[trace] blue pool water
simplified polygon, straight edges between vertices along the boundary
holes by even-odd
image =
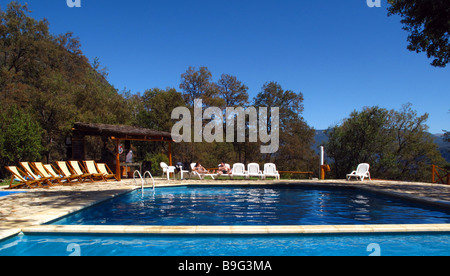
[[[17,192],[5,191],[0,191],[0,197],[2,197],[7,196],[13,194],[22,193],[24,192],[19,192],[15,191]]]
[[[137,190],[94,206],[54,222],[53,224],[116,225],[309,225],[332,224],[397,224],[450,223],[450,211],[351,189],[327,188],[323,189],[289,186],[265,187],[207,187],[190,187],[158,188],[154,194],[151,190],[145,190],[143,194]],[[72,255],[93,256],[262,256],[368,256],[372,254],[384,256],[408,255],[443,256],[450,256],[450,233],[398,233],[396,234],[333,234],[297,235],[129,235],[44,234],[20,235],[0,241],[0,256],[67,256]]]
[[[386,256],[450,256],[450,234],[426,233],[428,234],[397,234],[383,235],[379,234],[337,235],[239,235],[235,236],[201,235],[80,235],[29,235],[19,236],[0,242],[0,256],[133,256],[367,256],[371,255]]]
[[[150,190],[146,190],[143,196],[140,189],[97,205],[52,223],[60,225],[214,225],[333,225],[356,224],[423,224],[450,223],[450,210],[441,209],[388,197],[373,194],[353,189],[345,189],[329,188],[323,189],[289,186],[265,187],[226,187],[222,186],[212,187],[185,187],[158,188],[154,194]]]

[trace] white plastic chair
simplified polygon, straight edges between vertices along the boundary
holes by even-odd
[[[264,177],[263,173],[260,170],[259,164],[257,163],[249,163],[247,167],[247,172],[248,172],[247,176],[250,177],[252,176],[261,177],[262,180]]]
[[[350,179],[350,178],[355,177],[356,179],[360,179],[362,182],[364,179],[365,178],[369,178],[367,179],[371,180],[369,171],[370,165],[366,163],[362,163],[360,164],[359,164],[356,170],[357,171],[353,171],[349,174],[347,174],[347,181],[351,180]]]
[[[274,178],[280,180],[280,174],[278,172],[274,163],[267,163],[265,164],[264,165],[264,170],[263,174],[264,176],[264,180],[267,177],[276,177]]]
[[[248,178],[248,174],[246,170],[245,169],[245,165],[241,163],[234,163],[233,166],[232,170],[231,177],[238,176],[243,176],[247,178]]]
[[[189,170],[183,170],[183,166],[181,165],[179,166],[180,172],[180,179],[182,180],[184,179],[183,174],[185,173],[189,174]]]
[[[169,177],[170,173],[173,173],[173,177],[175,181],[175,167],[173,166],[168,166],[165,162],[161,162],[160,165],[160,166],[163,170],[163,175],[162,175],[163,177],[165,173],[167,176],[167,180],[169,180]]]

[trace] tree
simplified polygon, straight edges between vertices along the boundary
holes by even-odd
[[[145,91],[141,98],[144,108],[137,116],[137,124],[142,127],[163,131],[170,132],[174,123],[171,117],[172,110],[179,106],[183,107],[186,105],[180,92],[178,92],[173,88],[169,88],[165,90],[154,88]]]
[[[431,136],[427,131],[428,127],[425,123],[429,114],[424,114],[420,116],[411,108],[411,104],[406,104],[398,111],[376,107],[366,107],[361,112],[355,111],[340,125],[332,128],[328,131],[329,140],[326,146],[329,155],[334,161],[334,171],[337,178],[342,178],[360,163],[369,163],[371,167],[371,173],[374,177],[394,180],[421,181],[429,181],[431,173],[430,166],[434,164],[439,165],[445,163],[438,149]]]
[[[28,15],[30,12],[26,5],[22,5],[17,1],[10,2],[5,11],[0,11],[0,101],[3,107],[15,106],[30,115],[42,128],[42,143],[45,147],[43,155],[47,157],[47,161],[65,158],[66,152],[64,137],[70,134],[74,122],[79,121],[98,123],[130,123],[131,113],[127,108],[127,102],[106,79],[107,73],[100,66],[97,58],[91,65],[86,57],[82,54],[80,41],[70,33],[55,35],[49,33],[49,22],[45,19],[37,21]]]
[[[438,67],[445,67],[450,60],[450,44],[449,40],[450,24],[450,6],[448,0],[388,0],[388,4],[392,5],[388,8],[388,15],[391,16],[397,14],[403,17],[401,21],[404,25],[403,29],[409,32],[408,40],[409,44],[407,47],[409,51],[414,51],[418,53],[423,52],[427,53],[428,58],[434,58],[431,65]]]
[[[157,88],[153,88],[145,91],[138,101],[143,105],[138,111],[134,124],[141,127],[168,132],[171,132],[172,127],[175,122],[171,118],[172,110],[178,107],[182,107],[186,105],[180,92],[178,92],[173,88],[168,88],[164,90]],[[143,158],[148,159],[155,158],[151,156],[166,151],[168,151],[166,143],[152,143],[145,142],[141,143],[136,143],[137,147],[137,155]],[[175,144],[173,150],[175,160],[186,160],[185,156],[184,143],[180,144]]]
[[[301,115],[303,111],[303,96],[302,92],[296,93],[290,90],[284,90],[281,85],[275,82],[269,82],[264,84],[260,93],[254,98],[254,107],[268,107],[268,110],[273,107],[279,107],[280,128],[279,131],[279,149],[277,153],[264,155],[262,161],[267,162],[271,161],[276,163],[283,170],[293,170],[302,171],[314,169],[318,163],[312,147],[314,136],[314,130],[308,126]],[[268,120],[270,123],[270,116]],[[269,122],[268,126],[270,130]]]
[[[390,156],[390,151],[384,150],[391,142],[389,138],[389,130],[384,127],[387,124],[389,112],[385,109],[377,107],[365,107],[362,112],[354,111],[351,113],[349,118],[345,119],[340,126],[336,126],[328,130],[326,134],[328,135],[329,139],[326,145],[328,156],[334,159],[334,172],[337,178],[343,178],[346,174],[351,172],[354,166],[360,163],[367,163],[371,164],[373,170],[378,158],[384,160],[388,160]],[[385,156],[387,153],[389,156]]]
[[[41,135],[43,131],[37,122],[27,113],[13,105],[3,112],[0,113],[0,179],[2,176],[2,172],[5,165],[14,165],[21,161],[35,161],[41,157],[41,151],[44,149],[41,142]]]
[[[225,107],[233,107],[244,106],[248,104],[249,95],[248,94],[248,87],[245,85],[234,76],[227,74],[222,74],[221,78],[217,81],[217,87],[219,92],[219,96],[224,100]]]
[[[202,99],[204,106],[222,106],[223,102],[218,96],[218,89],[216,84],[212,80],[212,74],[207,67],[200,67],[197,71],[195,67],[189,67],[186,72],[181,75],[181,80],[180,89],[182,89],[184,99],[189,108],[193,108],[195,99]]]

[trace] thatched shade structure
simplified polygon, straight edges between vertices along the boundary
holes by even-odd
[[[121,178],[120,167],[120,160],[119,149],[120,141],[125,141],[129,140],[136,141],[163,142],[169,142],[169,161],[172,166],[172,158],[171,145],[173,141],[171,133],[149,129],[124,125],[119,125],[97,124],[76,122],[72,129],[74,137],[97,136],[106,137],[116,141],[116,175],[119,179]]]
[[[116,139],[125,140],[152,141],[173,141],[172,138],[171,133],[149,129],[143,128],[124,125],[93,124],[76,122],[72,130],[74,135],[91,136],[99,136],[112,137]]]

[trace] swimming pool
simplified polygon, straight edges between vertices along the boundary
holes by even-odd
[[[239,186],[220,186],[190,185],[157,188],[155,193],[150,189],[133,191],[90,207],[47,224],[47,228],[73,227],[75,232],[59,233],[50,233],[43,230],[33,231],[0,241],[0,256],[67,256],[71,255],[92,256],[289,256],[365,256],[373,255],[392,256],[446,256],[450,255],[450,232],[396,233],[337,233],[291,234],[278,232],[264,234],[253,232],[220,234],[216,232],[189,234],[185,231],[173,233],[163,231],[143,234],[119,234],[119,231],[90,234],[81,230],[111,225],[117,227],[139,225],[150,227],[178,226],[184,229],[190,225],[198,229],[202,224],[206,227],[248,226],[275,227],[279,225],[311,225],[329,225],[333,227],[350,225],[395,224],[414,224],[450,224],[450,210],[376,194],[352,188],[332,187],[321,188],[303,185]]]
[[[441,224],[450,223],[450,210],[410,202],[353,189],[333,188],[315,188],[300,186],[281,185],[276,187],[242,186],[233,187],[227,186],[188,186],[165,188],[158,188],[154,194],[150,190],[146,190],[143,195],[139,189],[134,191],[63,218],[51,223],[59,225],[329,225],[382,224]]]
[[[14,194],[22,193],[24,192],[12,191],[0,191],[0,197],[2,197]]]
[[[337,235],[333,234],[319,235],[195,235],[81,235],[22,235],[0,242],[0,256],[450,256],[450,234],[436,233],[427,233],[425,234],[367,234]]]

